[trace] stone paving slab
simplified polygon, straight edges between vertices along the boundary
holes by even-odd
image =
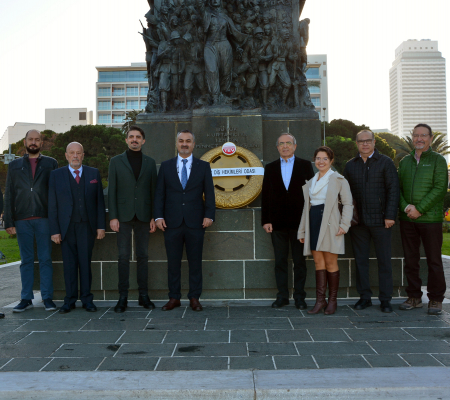
[[[338,313],[331,316],[321,314],[312,316],[290,305],[281,309],[272,309],[269,302],[264,305],[224,305],[205,307],[203,312],[195,312],[184,306],[168,312],[131,307],[124,313],[115,314],[112,307],[99,307],[102,312],[86,313],[80,307],[67,315],[45,312],[37,307],[20,314],[8,314],[0,323],[0,376],[8,371],[96,371],[128,371],[225,370],[245,369],[252,370],[297,370],[345,368],[409,368],[420,366],[447,368],[450,364],[450,314],[445,312],[440,316],[428,316],[425,309],[385,314],[375,307],[356,312],[349,304],[339,306]]]

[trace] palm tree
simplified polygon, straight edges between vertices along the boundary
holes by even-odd
[[[450,147],[448,144],[447,135],[443,133],[439,132],[433,132],[433,137],[431,145],[432,150],[444,156],[450,153]],[[399,161],[404,157],[416,149],[415,148],[412,139],[409,135],[408,137],[402,139],[403,143],[394,147],[397,152],[395,159]]]
[[[137,117],[140,113],[144,112],[144,110],[133,110],[125,113],[125,117],[124,121],[125,121],[121,128],[121,129],[123,133],[127,133],[130,126],[135,125]]]

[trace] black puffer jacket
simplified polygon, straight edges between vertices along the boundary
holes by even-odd
[[[379,153],[376,148],[373,155],[365,164],[359,154],[354,158],[347,162],[343,175],[349,182],[352,194],[357,206],[360,223],[370,227],[381,226],[385,225],[385,219],[395,220],[397,216],[399,200],[399,181],[397,171],[392,160],[388,157]]]
[[[57,161],[53,158],[41,155],[39,155],[34,178],[33,178],[28,153],[25,156],[9,163],[5,191],[4,216],[5,224],[5,228],[14,227],[14,221],[35,217],[48,218],[48,197],[50,172],[58,167]]]

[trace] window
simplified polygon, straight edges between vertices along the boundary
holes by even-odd
[[[139,81],[145,82],[149,79],[146,78],[147,70],[139,71],[105,71],[99,72],[98,79],[99,82],[141,82]]]
[[[327,72],[325,69],[323,72],[323,77],[326,77],[327,76]]]
[[[138,87],[136,86],[134,87],[127,87],[126,92],[127,96],[138,96]]]
[[[319,68],[315,67],[310,67],[312,68],[308,68],[308,70],[306,72],[306,77],[309,78],[313,78],[317,79],[320,78],[319,72]]]
[[[140,103],[140,107],[141,109],[145,109],[145,108],[147,104],[147,100],[141,100]]]
[[[99,87],[98,90],[98,96],[111,96],[111,89],[108,87]]]
[[[112,95],[115,96],[124,96],[125,94],[125,89],[122,87],[113,87],[112,90]]]
[[[148,92],[148,86],[141,86],[140,89],[140,95],[143,96],[147,96]]]
[[[109,101],[99,101],[98,104],[98,110],[110,110],[111,108],[111,102]]]
[[[310,93],[312,94],[313,93],[315,94],[320,93],[320,87],[314,86],[309,86],[308,88]]]
[[[114,114],[113,117],[113,121],[111,122],[116,123],[120,123],[124,122],[125,117],[123,116],[125,115],[119,114]]]
[[[79,120],[81,121],[85,121],[86,119],[86,112],[79,112]]]
[[[326,65],[328,63],[325,61],[324,60],[323,65]]]
[[[321,106],[320,97],[312,97],[311,100],[313,104],[315,107],[319,107]]]
[[[99,114],[98,117],[98,123],[103,124],[107,123],[111,123],[111,115],[107,114]]]
[[[136,110],[139,106],[139,101],[137,100],[127,100],[127,109],[132,109]]]
[[[125,109],[125,102],[123,101],[113,101],[112,105],[112,109]]]

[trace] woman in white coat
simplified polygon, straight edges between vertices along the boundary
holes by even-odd
[[[334,153],[329,147],[323,146],[317,149],[314,154],[314,161],[319,172],[303,186],[303,190],[305,202],[297,237],[304,246],[304,255],[313,255],[316,271],[316,302],[314,308],[307,313],[316,314],[325,309],[325,314],[334,314],[337,307],[337,294],[339,286],[339,279],[338,254],[345,254],[344,234],[348,232],[351,222],[353,212],[352,197],[348,182],[343,176],[331,169]],[[329,288],[329,297],[327,305],[326,296],[327,280]],[[342,215],[339,209],[339,201],[343,206]]]

